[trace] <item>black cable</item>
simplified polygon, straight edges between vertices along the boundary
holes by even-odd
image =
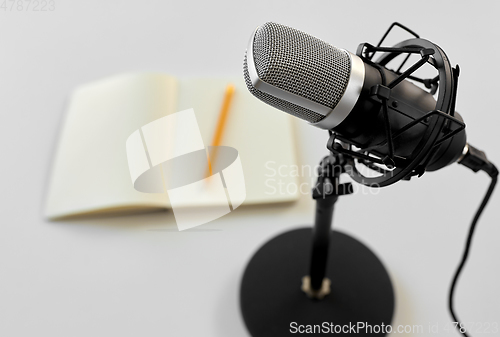
[[[491,196],[497,182],[497,174],[495,175],[490,174],[492,180],[486,193],[474,217],[470,226],[468,235],[465,247],[462,258],[455,273],[450,289],[449,294],[449,310],[453,320],[457,323],[456,327],[461,334],[466,337],[469,337],[465,328],[465,326],[461,326],[461,321],[458,319],[453,307],[453,297],[456,285],[461,272],[467,260],[475,228],[478,221]]]

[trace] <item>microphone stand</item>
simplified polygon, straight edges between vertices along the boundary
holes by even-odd
[[[248,330],[253,337],[274,337],[287,336],[305,332],[317,335],[349,335],[357,332],[365,336],[384,336],[388,334],[394,310],[394,293],[390,278],[383,264],[372,251],[359,241],[348,235],[331,229],[334,206],[340,196],[353,193],[352,183],[339,183],[340,175],[349,168],[344,154],[332,153],[321,161],[318,173],[318,179],[312,195],[316,203],[315,221],[313,228],[302,228],[283,233],[264,244],[254,255],[246,267],[241,284],[240,295],[241,312]]]

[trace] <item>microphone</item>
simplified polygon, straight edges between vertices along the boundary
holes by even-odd
[[[269,22],[257,28],[250,40],[244,61],[244,78],[249,91],[260,100],[276,108],[308,122],[314,126],[330,131],[343,141],[343,146],[355,146],[367,154],[384,159],[390,156],[396,160],[383,161],[387,167],[403,169],[408,167],[411,158],[412,169],[381,185],[386,185],[426,171],[434,171],[466,157],[470,146],[466,146],[465,125],[460,115],[453,110],[459,69],[452,69],[445,54],[437,45],[422,39],[412,39],[421,45],[421,55],[428,54],[427,62],[438,66],[438,71],[446,72],[447,77],[439,78],[439,87],[445,93],[436,100],[433,95],[406,79],[399,82],[384,96],[384,89],[388,83],[398,78],[402,74],[389,70],[383,65],[374,63],[370,60],[333,46],[313,36],[289,27]],[[446,134],[446,126],[452,122],[434,115],[423,119],[429,112],[437,110],[437,106],[443,107],[444,114],[448,112],[462,127],[454,135],[439,143],[431,146],[425,138],[431,135],[436,139]],[[388,61],[399,54],[385,56]],[[412,128],[405,127],[414,121]],[[414,170],[420,164],[420,172]],[[387,135],[395,135],[390,140]]]
[[[449,310],[461,333],[468,336],[453,309],[453,296],[456,284],[468,256],[473,234],[479,218],[490,198],[497,182],[499,171],[484,153],[466,142],[465,124],[455,109],[459,67],[452,68],[444,51],[432,42],[423,39],[399,23],[393,23],[376,48],[368,43],[361,44],[355,54],[333,46],[317,38],[295,29],[274,23],[266,23],[256,29],[250,40],[244,59],[244,78],[249,91],[260,100],[276,108],[308,122],[312,125],[329,131],[330,135],[327,148],[333,153],[323,159],[319,172],[318,183],[312,194],[317,206],[314,231],[310,278],[306,278],[302,289],[312,297],[321,298],[330,287],[324,282],[332,216],[333,206],[339,195],[352,193],[350,183],[340,184],[338,179],[341,173],[348,173],[356,182],[373,187],[382,187],[416,175],[420,176],[426,171],[435,171],[457,161],[475,172],[484,171],[493,179],[472,221],[463,255],[452,281],[448,299]],[[267,317],[259,316],[263,309],[275,303],[287,303],[290,295],[282,285],[259,287],[271,279],[267,273],[271,254],[282,254],[274,261],[280,261],[291,254],[286,247],[300,247],[288,232],[281,237],[270,240],[252,259],[245,273],[242,285],[242,312],[250,331],[263,331]],[[317,310],[314,306],[297,309],[293,307],[279,308],[280,315],[274,321],[288,316],[287,311],[309,313],[315,319],[326,312],[330,318],[346,310],[325,311],[330,309],[329,305],[323,305]],[[393,47],[379,47],[395,24],[416,37],[401,42]],[[421,79],[411,74],[427,62],[439,72],[435,78]],[[403,53],[408,55],[396,71],[388,69],[387,64]],[[356,169],[356,162],[382,174],[377,177],[366,176]],[[421,59],[400,73],[410,54],[420,54]],[[387,314],[389,325],[393,308],[377,304],[376,314]],[[292,274],[280,269],[275,279],[284,280]],[[336,280],[340,284],[349,287],[357,282]],[[376,52],[385,53],[375,62],[371,60]],[[411,81],[421,82],[430,92],[416,85]],[[336,275],[355,275],[348,272]],[[349,300],[355,303],[360,296]],[[390,290],[384,297],[392,297]],[[280,331],[273,326],[269,331]],[[380,276],[376,282],[384,283]]]

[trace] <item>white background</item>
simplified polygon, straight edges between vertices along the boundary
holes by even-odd
[[[296,207],[286,206],[247,207],[191,232],[177,233],[172,212],[88,220],[48,222],[41,215],[47,179],[67,95],[77,85],[116,73],[141,70],[161,71],[180,76],[221,76],[241,74],[244,50],[254,28],[269,20],[295,27],[353,52],[361,41],[376,43],[392,21],[398,20],[444,48],[453,64],[460,64],[462,70],[457,107],[466,121],[470,143],[485,150],[493,161],[500,163],[498,94],[500,25],[498,21],[499,4],[492,1],[312,1],[302,2],[244,1],[55,1],[54,12],[17,11],[7,0],[7,10],[0,9],[0,142],[1,146],[0,261],[0,336],[247,336],[238,308],[238,290],[243,268],[257,247],[278,233],[313,221],[313,203],[307,198]],[[448,286],[462,251],[469,223],[489,182],[485,173],[475,174],[457,164],[421,178],[384,188],[376,195],[358,193],[338,201],[333,225],[363,241],[383,259],[393,279],[397,298],[395,324],[440,324],[441,328],[450,321],[446,306]],[[464,322],[500,322],[499,205],[500,196],[497,190],[479,224],[470,259],[458,286],[456,308]],[[300,122],[298,126],[298,150],[302,162],[314,166],[325,153],[326,133]]]

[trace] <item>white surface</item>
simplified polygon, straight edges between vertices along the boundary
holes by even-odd
[[[68,222],[46,222],[41,215],[42,201],[66,96],[76,85],[112,74],[134,70],[164,71],[176,75],[241,75],[243,53],[253,28],[270,20],[296,27],[354,52],[359,42],[376,43],[392,20],[398,20],[443,47],[453,64],[459,63],[462,69],[457,107],[467,123],[470,142],[488,152],[488,156],[500,164],[500,149],[496,135],[500,119],[497,109],[499,37],[498,6],[495,2],[411,1],[318,2],[216,1],[194,3],[150,1],[57,1],[54,13],[0,11],[0,90],[2,179],[0,241],[0,336],[247,336],[238,308],[238,288],[243,268],[257,247],[277,233],[312,221],[312,203],[306,201],[297,207],[244,207],[194,231],[176,232],[172,212]],[[395,324],[446,324],[449,320],[446,303],[449,281],[460,256],[469,222],[489,182],[483,173],[475,175],[456,165],[408,183],[402,182],[371,195],[362,189],[355,195],[342,198],[337,205],[333,226],[352,234],[372,247],[388,266],[398,295]],[[500,320],[500,267],[498,263],[500,228],[499,194],[498,190],[479,224],[470,259],[458,287],[456,306],[461,319],[470,322],[491,322]],[[300,156],[303,161],[314,166],[325,153],[326,132],[298,123]]]

